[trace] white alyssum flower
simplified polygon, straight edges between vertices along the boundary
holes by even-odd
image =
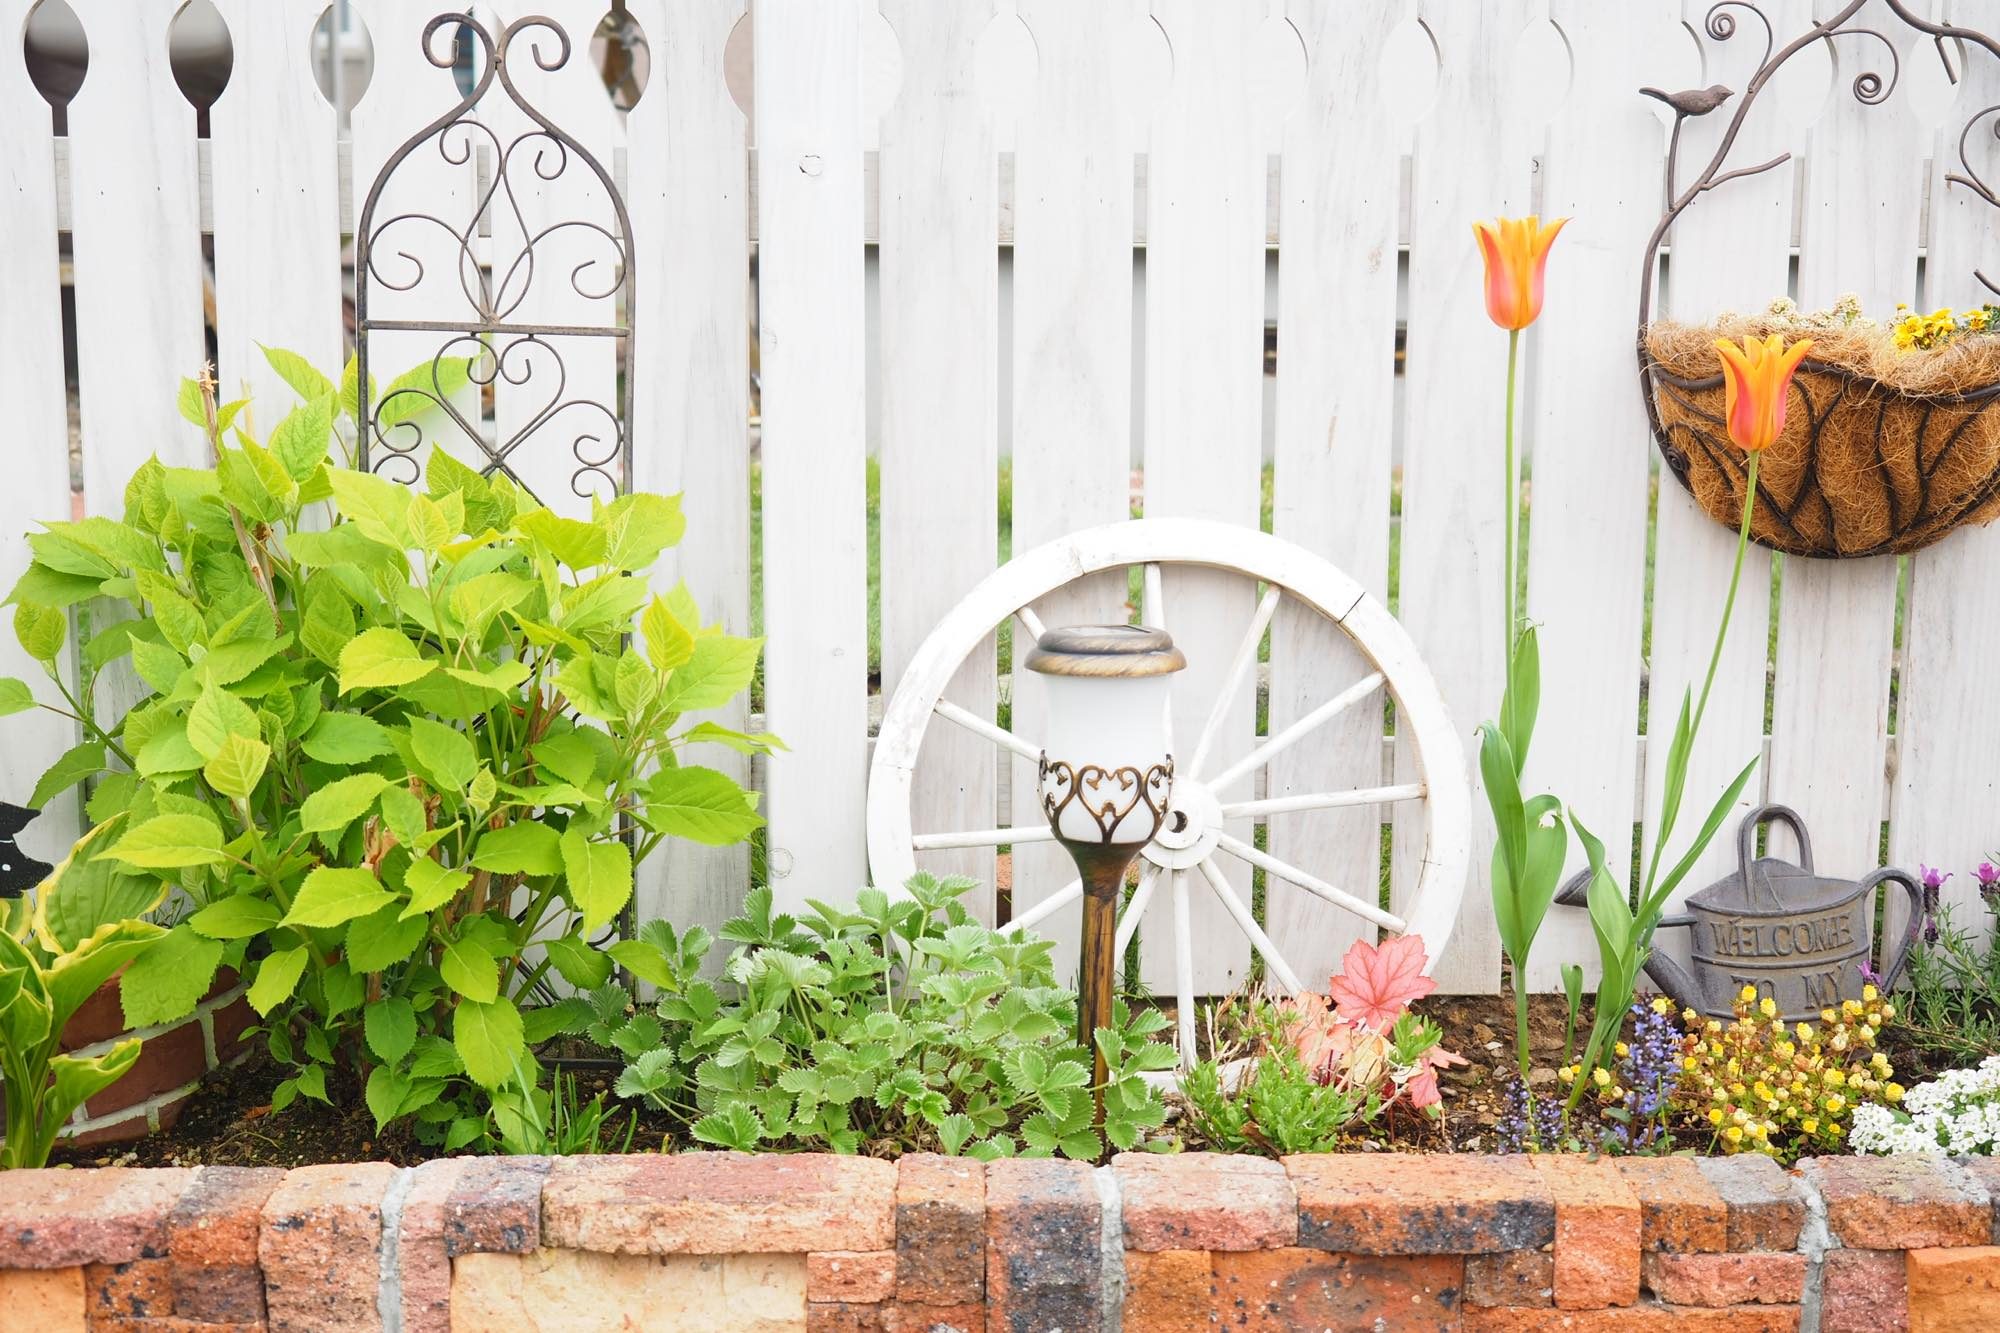
[[[1849,1141],[1857,1152],[1884,1153],[1909,1152],[1948,1156],[1963,1155],[1993,1155],[2000,1152],[2000,1054],[1988,1057],[1976,1068],[1950,1071],[1933,1081],[1909,1090],[1899,1110],[1869,1102],[1855,1108]]]

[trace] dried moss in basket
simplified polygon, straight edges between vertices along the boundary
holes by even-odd
[[[1642,345],[1658,438],[1669,464],[1705,511],[1733,527],[1742,504],[1743,458],[1727,441],[1717,339],[1776,333],[1814,338],[1814,348],[1798,373],[1784,435],[1763,455],[1752,537],[1766,547],[1801,555],[1854,557],[1915,550],[1965,523],[1986,523],[2000,512],[2000,336],[1986,332],[1990,311],[1912,316],[1892,327],[1860,318],[1847,304],[1831,315],[1798,316],[1786,302],[1761,316],[1725,316],[1708,325],[1660,321],[1645,328]]]

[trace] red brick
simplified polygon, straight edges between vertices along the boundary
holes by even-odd
[[[807,1299],[813,1302],[878,1303],[892,1299],[896,1285],[897,1253],[891,1250],[865,1252],[845,1251],[814,1252],[807,1255]]]
[[[42,1333],[81,1333],[86,1327],[84,1277],[80,1266],[66,1266],[42,1270],[0,1269],[0,1310],[5,1312],[9,1333],[16,1328]]]
[[[1299,1245],[1350,1254],[1396,1255],[1485,1253],[1540,1248],[1553,1242],[1556,1231],[1555,1205],[1547,1186],[1527,1156],[1428,1156],[1383,1154],[1294,1156],[1282,1159],[1299,1202]]]
[[[1906,1254],[1906,1263],[1909,1321],[1912,1333],[1989,1333],[2000,1321],[2000,1246],[1914,1249]]]
[[[382,1235],[381,1203],[398,1171],[385,1162],[302,1167],[290,1172],[265,1204],[258,1253],[265,1280],[270,1333],[372,1333],[381,1327],[379,1308],[379,1258]]]
[[[253,1323],[231,1322],[219,1323],[173,1315],[145,1317],[122,1317],[95,1319],[90,1322],[90,1333],[267,1333],[267,1327],[262,1321]]]
[[[168,1031],[145,1039],[133,1067],[119,1080],[84,1104],[89,1117],[105,1116],[135,1105],[151,1097],[199,1081],[208,1070],[205,1039],[198,1021],[193,1016]]]
[[[152,1107],[133,1106],[121,1116],[79,1133],[66,1133],[62,1141],[71,1148],[82,1149],[137,1141],[152,1134],[170,1131],[193,1096],[195,1089],[190,1089],[186,1094],[160,1101]]]
[[[1731,1251],[1795,1249],[1805,1218],[1805,1202],[1797,1182],[1773,1160],[1761,1154],[1745,1153],[1730,1157],[1695,1159],[1698,1168],[1727,1205],[1727,1244]]]
[[[1806,1274],[1806,1256],[1795,1252],[1740,1252],[1717,1254],[1675,1254],[1647,1253],[1644,1262],[1644,1283],[1658,1299],[1674,1304],[1713,1307],[1753,1303],[1789,1304],[1801,1301]]]
[[[2000,1247],[2000,1157],[1988,1156],[1964,1158],[1961,1164],[1971,1177],[1987,1191],[1993,1207],[1993,1218],[1992,1243]]]
[[[1243,1250],[1288,1247],[1297,1243],[1298,1206],[1283,1166],[1266,1158],[1205,1153],[1169,1156],[1150,1153],[1124,1153],[1112,1159],[1122,1203],[1125,1247],[1134,1250]]]
[[[1465,1300],[1469,1304],[1481,1307],[1552,1307],[1554,1303],[1554,1254],[1543,1250],[1520,1250],[1493,1254],[1468,1256],[1465,1261]]]
[[[899,1302],[893,1306],[892,1322],[894,1333],[987,1333],[986,1311],[983,1303],[944,1306],[922,1303]]]
[[[538,1156],[489,1158],[470,1157],[432,1160],[416,1168],[401,1209],[398,1252],[404,1333],[449,1333],[451,1259],[469,1253],[525,1253],[539,1247],[541,1191],[551,1159]]]
[[[1693,1158],[1681,1156],[1619,1158],[1614,1164],[1639,1200],[1641,1212],[1641,1248],[1651,1253],[1694,1253],[1717,1252],[1728,1249],[1727,1205]]]
[[[1908,1328],[1908,1301],[1904,1254],[1890,1250],[1837,1249],[1827,1252],[1822,1262],[1821,1307],[1821,1333],[1881,1333]]]
[[[167,1242],[173,1268],[176,1314],[218,1322],[261,1323],[265,1317],[264,1283],[257,1251],[264,1205],[287,1174],[282,1168],[201,1167],[167,1219]]]
[[[85,1170],[44,1169],[7,1171],[0,1194],[0,1269],[72,1267],[87,1263],[121,1263],[140,1258],[158,1258],[166,1253],[167,1217],[195,1174],[189,1169],[102,1168]]]
[[[1463,1326],[1465,1333],[1797,1333],[1801,1326],[1801,1306],[1741,1306],[1718,1309],[1674,1307],[1645,1302],[1634,1306],[1585,1311],[1468,1309]]]
[[[1458,1328],[1465,1261],[1454,1255],[1373,1256],[1329,1253],[1314,1249],[1288,1249],[1214,1253],[1215,1324],[1262,1333],[1290,1333],[1294,1330],[1365,1329],[1378,1333],[1407,1333]]]
[[[900,1303],[950,1308],[985,1302],[985,1168],[975,1160],[930,1154],[912,1154],[898,1160],[895,1237],[898,1256],[897,1297]]]
[[[1973,1180],[1952,1163],[1927,1156],[1902,1154],[1884,1157],[1866,1156],[1813,1159],[1800,1164],[1801,1173],[1823,1198],[1830,1230],[1846,1246],[1864,1249],[1900,1249],[1987,1244],[1992,1236],[1991,1202]]]
[[[1129,1250],[1124,1254],[1125,1290],[1123,1313],[1125,1333],[1177,1333],[1210,1328],[1215,1299],[1210,1255],[1204,1250]]]
[[[897,1333],[894,1322],[894,1312],[891,1307],[875,1304],[851,1304],[839,1302],[809,1302],[806,1307],[805,1333]]]
[[[1637,1301],[1640,1278],[1641,1219],[1638,1198],[1610,1160],[1563,1155],[1540,1155],[1532,1159],[1555,1200],[1554,1294],[1556,1306],[1566,1309],[1588,1309],[1632,1305]]]
[[[235,1000],[212,1011],[211,1018],[211,1030],[218,1065],[227,1064],[241,1054],[247,1047],[248,1041],[243,1035],[246,1029],[256,1024],[257,1016],[245,996],[238,996]]]
[[[122,1036],[128,1030],[123,1015],[119,978],[115,976],[100,985],[75,1011],[64,1028],[61,1040],[61,1049],[67,1052]]]
[[[797,1253],[835,1249],[878,1250],[894,1246],[896,1166],[873,1159],[816,1154],[754,1156],[735,1153],[693,1153],[675,1156],[651,1154],[557,1159],[552,1165],[542,1195],[543,1246],[629,1254],[710,1253]]]
[[[91,1264],[84,1267],[86,1311],[93,1322],[108,1318],[162,1316],[176,1313],[170,1260],[161,1258],[134,1260],[116,1264]]]
[[[1102,1253],[1101,1240],[1101,1203],[1091,1168],[1084,1163],[1050,1159],[1001,1159],[988,1164],[986,1180],[986,1281],[989,1321],[1004,1329],[1094,1329],[1100,1317]]]

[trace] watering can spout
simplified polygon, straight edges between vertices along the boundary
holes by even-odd
[[[1677,1009],[1701,1009],[1701,989],[1693,975],[1669,954],[1657,948],[1651,948],[1643,965],[1646,974],[1675,1005]],[[1557,890],[1555,901],[1564,906],[1587,907],[1590,872],[1587,868],[1576,873]],[[1661,918],[1658,923],[1659,928],[1691,926],[1692,918],[1685,914],[1671,914]]]

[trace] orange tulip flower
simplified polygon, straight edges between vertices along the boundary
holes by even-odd
[[[1526,217],[1473,223],[1484,263],[1486,308],[1492,321],[1504,330],[1519,331],[1534,322],[1542,310],[1546,258],[1567,217],[1543,225],[1537,214]]]
[[[1814,343],[1809,337],[1786,347],[1781,335],[1773,334],[1763,339],[1746,337],[1740,347],[1727,340],[1717,340],[1714,344],[1721,356],[1725,380],[1727,431],[1734,444],[1755,455],[1776,442],[1784,430],[1790,385],[1796,369]]]

